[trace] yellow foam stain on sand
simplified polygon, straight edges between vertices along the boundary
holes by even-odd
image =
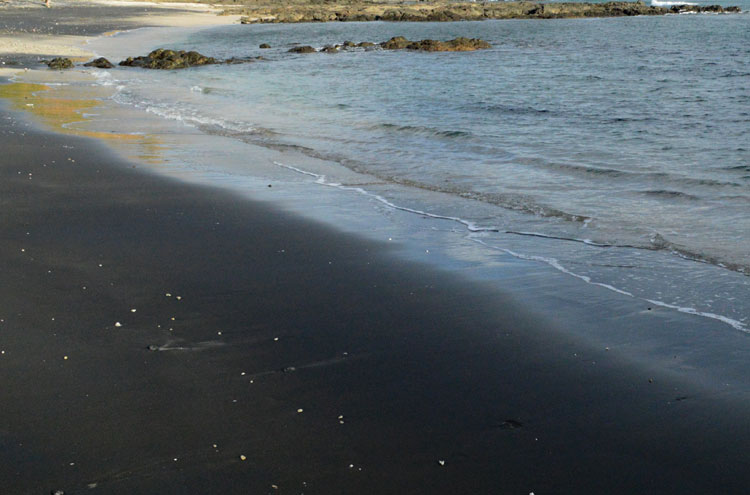
[[[51,86],[45,84],[22,82],[14,82],[7,84],[0,84],[0,98],[8,100],[15,109],[28,112],[35,116],[44,125],[57,132],[105,140],[119,148],[124,144],[128,145],[126,151],[135,158],[149,163],[158,164],[164,162],[162,149],[163,145],[156,136],[149,134],[135,134],[87,130],[71,124],[90,122],[92,118],[86,117],[86,113],[102,105],[101,100],[64,97]],[[136,151],[132,153],[134,146]]]

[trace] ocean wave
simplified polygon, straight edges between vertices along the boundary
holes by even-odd
[[[371,130],[382,130],[390,132],[407,133],[417,135],[422,135],[431,137],[448,138],[462,138],[472,136],[472,133],[466,131],[456,130],[446,130],[425,126],[403,125],[385,123],[382,123],[371,126]]]
[[[721,187],[745,187],[741,184],[736,182],[723,180],[692,177],[661,172],[629,171],[604,167],[563,163],[536,158],[522,159],[515,160],[525,165],[529,165],[551,170],[559,171],[567,174],[578,175],[602,179],[621,178],[632,181],[652,183],[656,182],[668,186],[698,186]],[[666,187],[665,191],[672,190]]]
[[[647,196],[663,198],[668,199],[678,199],[695,200],[699,200],[700,197],[690,194],[679,191],[671,190],[646,190],[644,191],[638,191],[639,193]]]

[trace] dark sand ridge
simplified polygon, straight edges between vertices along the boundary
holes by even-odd
[[[748,407],[742,394],[717,395],[701,400],[700,386],[628,364],[617,352],[591,348],[558,330],[494,288],[400,259],[384,245],[363,241],[218,190],[182,184],[135,170],[93,140],[38,132],[17,114],[4,110],[0,131],[0,233],[0,404],[0,483],[3,493],[89,492],[128,493],[744,493],[750,480]]]

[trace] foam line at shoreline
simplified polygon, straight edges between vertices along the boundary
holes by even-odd
[[[518,253],[506,248],[494,247],[479,239],[470,235],[471,240],[490,249],[500,251],[519,259],[543,263],[565,274],[578,279],[590,285],[598,286],[621,295],[636,299],[640,299],[655,305],[687,314],[713,319],[724,323],[741,332],[750,333],[746,324],[738,320],[715,313],[700,311],[694,308],[680,306],[652,299],[639,297],[630,292],[605,283],[593,281],[591,277],[576,273],[566,268],[557,260],[553,258]],[[338,183],[327,181],[325,175],[312,172],[293,166],[274,161],[277,166],[290,170],[296,173],[314,178],[316,184],[347,191],[352,191],[371,198],[392,209],[440,220],[445,220],[459,223],[465,226],[470,233],[497,233],[530,236],[559,240],[574,241],[574,240],[532,233],[507,231],[496,227],[478,227],[473,223],[457,217],[436,214],[395,204],[383,197],[356,186],[348,186]],[[582,240],[577,240],[593,247],[618,247]]]

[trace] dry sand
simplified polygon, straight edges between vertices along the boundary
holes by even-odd
[[[145,26],[162,27],[192,27],[221,25],[237,23],[240,16],[218,15],[222,9],[203,4],[138,2],[114,0],[53,0],[52,9],[44,8],[43,2],[35,3],[11,1],[0,5],[0,62],[4,64],[18,59],[27,60],[40,57],[61,56],[81,60],[90,58],[93,54],[86,46],[92,36]]]

